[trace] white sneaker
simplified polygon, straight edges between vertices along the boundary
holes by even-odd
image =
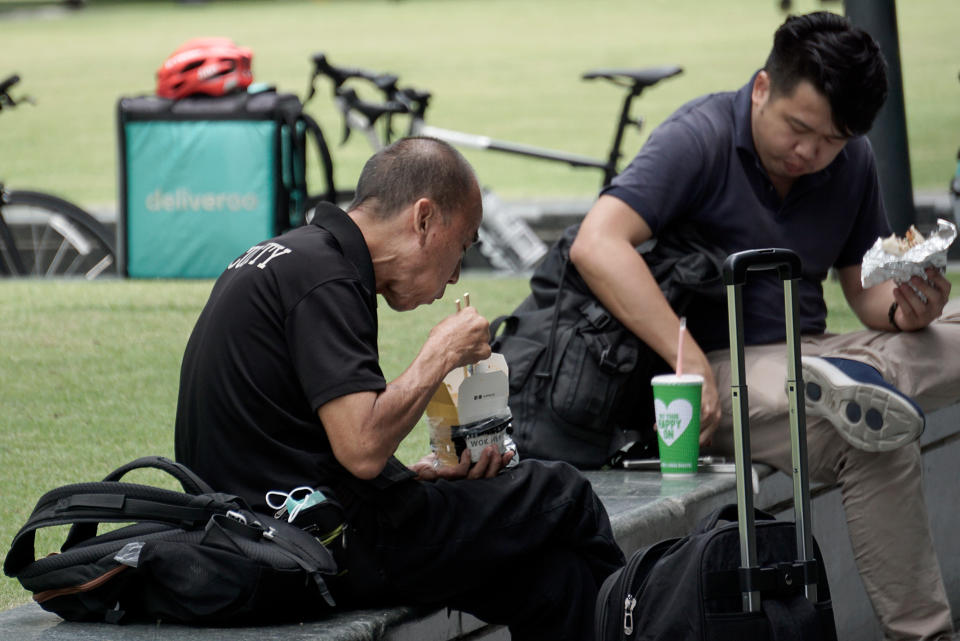
[[[925,427],[924,413],[913,400],[885,381],[876,369],[858,361],[841,358],[827,358],[804,356],[802,360],[802,376],[804,384],[805,407],[808,415],[824,417],[831,422],[843,438],[856,448],[867,451],[886,451],[898,448],[917,439]]]

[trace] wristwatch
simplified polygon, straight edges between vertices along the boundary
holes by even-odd
[[[892,326],[898,331],[903,331],[896,322],[895,318],[895,314],[898,308],[898,304],[895,300],[891,305],[888,312],[888,318]]]

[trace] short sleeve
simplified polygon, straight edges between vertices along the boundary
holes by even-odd
[[[330,400],[351,393],[384,389],[386,384],[379,362],[377,343],[377,315],[368,307],[367,296],[358,281],[350,279],[338,279],[326,282],[313,289],[296,304],[287,316],[285,331],[291,360],[303,387],[304,394],[314,411]]]
[[[704,182],[706,168],[704,144],[688,124],[680,120],[669,120],[655,130],[637,155],[602,193],[616,197],[623,201],[638,213],[650,227],[654,235],[691,208],[700,193],[700,187]]]
[[[874,154],[867,138],[863,137],[854,142],[848,143],[849,160],[847,164],[857,172],[856,176],[862,181],[860,203],[855,220],[847,241],[834,264],[838,268],[860,264],[866,251],[872,246],[878,237],[888,236],[891,232],[880,190]]]

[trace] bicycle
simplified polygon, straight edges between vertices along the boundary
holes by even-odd
[[[107,228],[83,209],[59,197],[38,191],[10,190],[0,180],[0,276],[66,277],[75,276],[90,279],[115,272],[116,259],[114,243]],[[11,88],[20,81],[19,75],[12,75],[0,83],[0,110],[13,108],[25,102],[33,104],[31,97],[14,98],[10,93]]]
[[[312,57],[314,67],[306,103],[315,93],[316,81],[319,76],[327,76],[333,83],[334,100],[343,117],[345,142],[353,129],[362,131],[374,149],[380,149],[394,138],[394,118],[401,115],[410,118],[405,134],[433,137],[461,147],[502,152],[529,158],[566,164],[573,168],[599,170],[602,174],[602,186],[607,185],[619,171],[624,135],[628,127],[642,129],[644,119],[631,117],[632,102],[645,90],[666,79],[683,73],[680,66],[666,66],[631,69],[594,69],[581,74],[584,80],[602,79],[626,89],[611,144],[605,158],[599,159],[564,151],[505,141],[471,133],[437,127],[426,123],[426,112],[432,97],[432,92],[409,87],[399,87],[397,75],[350,67],[339,67],[331,64],[324,53],[318,51]],[[480,250],[494,267],[519,271],[530,269],[546,253],[546,248],[522,218],[513,215],[491,189],[484,188],[484,218],[480,233]],[[348,84],[354,78],[371,83],[384,97],[384,102],[377,103],[361,99],[353,87]],[[377,132],[377,124],[383,118],[383,133]]]

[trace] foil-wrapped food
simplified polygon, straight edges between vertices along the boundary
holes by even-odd
[[[944,272],[947,264],[947,250],[957,236],[957,226],[953,223],[942,218],[937,220],[937,227],[924,237],[913,225],[902,238],[894,235],[884,238],[878,238],[872,247],[865,253],[862,264],[861,277],[863,287],[868,288],[892,279],[899,284],[907,281],[915,275],[925,279],[925,270],[932,267]]]

